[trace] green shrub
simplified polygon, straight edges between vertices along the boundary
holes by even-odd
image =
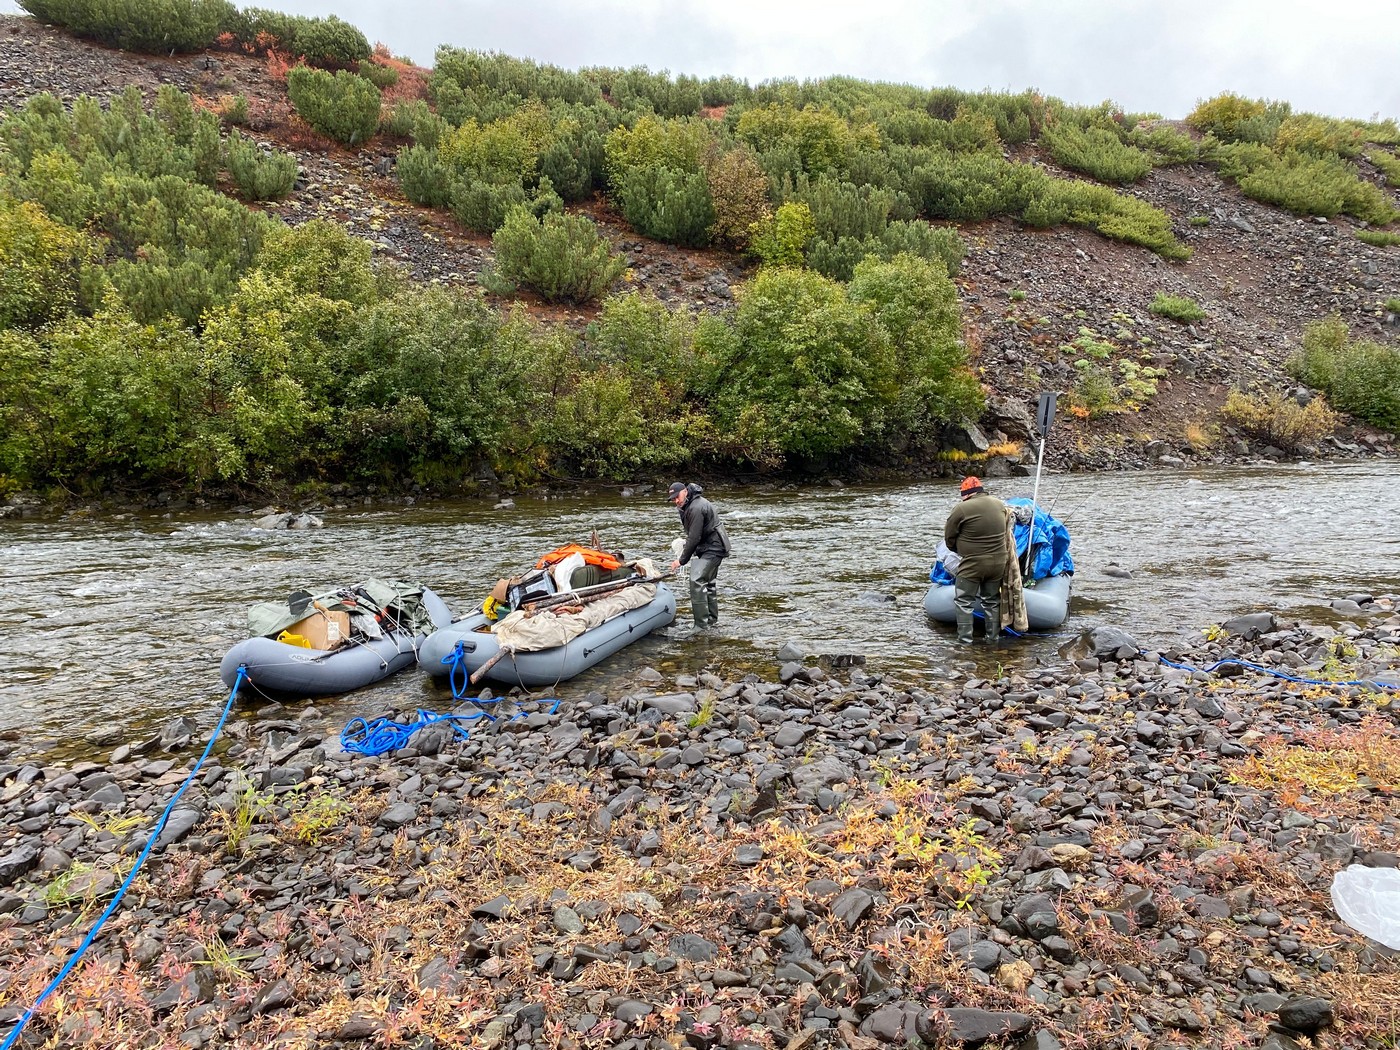
[[[1099,181],[1123,184],[1135,183],[1152,169],[1152,161],[1144,151],[1123,143],[1115,132],[1095,127],[1081,129],[1065,122],[1045,130],[1040,140],[1059,164],[1072,170],[1084,173]]]
[[[625,258],[612,252],[609,243],[600,236],[592,221],[585,216],[552,213],[538,220],[527,208],[517,207],[511,211],[492,238],[500,272],[509,279],[533,288],[548,300],[562,300],[575,303],[600,298],[627,268]]]
[[[1400,216],[1400,211],[1380,188],[1359,176],[1354,165],[1333,154],[1318,156],[1292,151],[1282,156],[1276,164],[1257,170],[1238,179],[1241,190],[1252,198],[1280,206],[1296,214],[1331,216],[1344,212],[1369,223],[1383,225]]]
[[[1076,409],[1086,418],[1098,418],[1118,409],[1118,393],[1110,373],[1100,364],[1082,359],[1075,362],[1077,377],[1071,389],[1069,398],[1072,409]]]
[[[1301,381],[1324,392],[1332,405],[1372,425],[1400,434],[1400,348],[1362,339],[1350,340],[1348,327],[1336,316],[1307,326],[1304,333],[1303,348],[1290,362],[1290,369]],[[1391,308],[1400,307],[1400,302],[1392,302]]]
[[[59,318],[73,308],[77,295],[79,277],[83,263],[94,255],[93,245],[85,235],[52,219],[36,203],[19,201],[0,192],[0,329],[16,326],[32,327]]]
[[[315,295],[327,300],[347,302],[359,306],[369,305],[378,299],[378,283],[371,262],[371,246],[368,241],[350,234],[343,226],[329,220],[314,219],[295,227],[277,226],[270,231],[255,260],[256,269],[275,275],[298,296]]]
[[[858,240],[852,237],[842,237],[834,242],[819,236],[810,243],[806,251],[807,263],[812,269],[836,280],[851,281],[858,264],[868,257],[887,262],[902,254],[942,263],[946,272],[956,275],[966,251],[966,246],[955,230],[948,227],[933,227],[925,222],[891,222],[879,236]]]
[[[1385,301],[1383,305],[1386,310],[1394,314],[1400,314],[1400,298],[1390,298]]]
[[[500,228],[513,209],[528,205],[530,197],[519,183],[498,184],[473,179],[455,181],[450,192],[449,205],[454,216],[464,227],[480,233],[491,234]]]
[[[512,449],[522,449],[530,442],[533,422],[539,411],[532,377],[540,373],[539,353],[526,332],[509,336],[498,313],[477,295],[438,286],[414,286],[358,312],[334,359],[338,404],[327,422],[326,435],[336,459],[351,476],[395,479],[405,475],[423,483],[453,483],[473,477],[481,462],[503,466]]]
[[[396,84],[399,78],[399,73],[394,67],[380,64],[369,60],[363,60],[357,63],[355,71],[382,91]]]
[[[414,130],[425,115],[430,113],[426,102],[421,99],[396,102],[382,115],[379,131],[398,138],[409,138],[413,136]]]
[[[1149,308],[1150,312],[1183,323],[1190,323],[1200,320],[1206,316],[1205,310],[1192,299],[1186,296],[1177,296],[1158,292]]]
[[[437,48],[429,88],[441,111],[445,109],[441,102],[450,85],[460,94],[478,92],[497,97],[515,95],[522,99],[558,100],[563,102],[588,104],[602,99],[598,86],[582,75],[557,67],[493,52],[472,51],[443,45]],[[448,116],[455,124],[461,121]]]
[[[247,8],[229,29],[243,45],[261,50],[275,49],[294,58],[301,57],[313,66],[344,70],[358,67],[362,63],[368,63],[372,53],[367,39],[361,31],[333,15],[323,18],[291,15],[259,8]]]
[[[61,26],[80,36],[89,37],[119,49],[154,54],[197,51],[211,46],[222,27],[222,23],[232,5],[224,0],[73,0],[20,0],[20,7],[42,21]]]
[[[718,430],[736,435],[748,446],[747,457],[759,463],[776,463],[787,457],[821,457],[853,448],[880,418],[881,408],[895,395],[894,362],[888,339],[866,309],[848,299],[843,286],[813,272],[794,268],[764,268],[740,291],[734,318],[734,338],[708,348],[713,371],[711,402]]]
[[[887,261],[869,256],[857,265],[848,290],[850,301],[865,306],[886,336],[893,351],[893,394],[888,397],[878,428],[888,440],[921,432],[930,422],[976,418],[983,406],[982,388],[967,365],[966,351],[962,341],[957,291],[940,262],[900,253]]]
[[[834,241],[845,236],[861,240],[878,236],[883,231],[896,204],[896,194],[891,190],[868,186],[858,186],[829,175],[811,178],[802,174],[784,194],[785,200],[804,202],[812,212],[818,236]]]
[[[1400,157],[1394,153],[1377,149],[1368,153],[1367,158],[1381,173],[1386,184],[1392,187],[1400,187]]]
[[[287,78],[288,94],[298,114],[319,132],[348,145],[364,143],[373,136],[379,124],[381,98],[379,90],[367,80],[342,70],[332,74],[319,69],[299,66],[289,70]]]
[[[538,158],[538,170],[541,178],[548,178],[563,200],[573,202],[586,199],[602,184],[604,167],[604,138],[595,128],[587,126],[572,118],[566,118],[555,125],[552,140],[541,151]]]
[[[1286,452],[1298,452],[1335,432],[1340,421],[1321,396],[1313,397],[1306,406],[1299,405],[1297,401],[1278,391],[1255,396],[1236,390],[1231,392],[1221,410],[1222,417],[1248,435],[1267,442]]]
[[[220,103],[220,113],[223,119],[232,126],[247,126],[250,118],[249,105],[247,97],[241,93],[234,96],[222,99]]]
[[[1274,142],[1280,126],[1291,110],[1288,104],[1259,100],[1249,100],[1231,93],[1226,93],[1202,102],[1185,119],[1189,125],[1224,142],[1242,141],[1269,144]]]
[[[692,343],[695,325],[686,311],[673,311],[651,295],[635,292],[608,298],[581,347],[559,348],[560,356],[549,368],[555,384],[553,411],[542,415],[539,437],[570,470],[593,476],[631,477],[642,471],[682,466],[706,440],[705,421],[699,411],[687,404],[686,396],[696,363]]]
[[[229,137],[226,146],[228,170],[241,196],[249,201],[273,201],[282,199],[291,193],[297,177],[298,165],[295,155],[274,151],[266,151],[234,131]]]
[[[707,165],[706,173],[715,220],[708,234],[713,241],[742,250],[748,246],[751,228],[767,220],[773,212],[768,197],[768,180],[752,151],[742,147],[716,155]]]
[[[429,207],[443,207],[448,205],[453,190],[453,181],[450,169],[441,161],[436,150],[418,145],[399,150],[395,166],[395,174],[406,197],[412,202]]]
[[[800,267],[804,261],[806,248],[815,236],[815,223],[807,204],[790,202],[780,206],[773,215],[751,226],[749,233],[749,251],[760,259],[763,265],[771,267]]]
[[[1069,180],[1047,179],[1037,186],[1021,217],[1032,226],[1049,226],[1067,222],[1089,227],[1110,238],[1143,246],[1167,259],[1181,260],[1190,257],[1191,250],[1178,242],[1172,232],[1169,218],[1166,213],[1136,198],[1113,191],[1107,187]]]
[[[0,470],[36,484],[60,483],[79,490],[92,490],[112,483],[181,481],[187,478],[187,455],[195,443],[203,405],[201,382],[202,356],[195,336],[176,322],[141,325],[119,314],[103,312],[91,318],[69,318],[45,332],[43,343],[4,344],[5,360],[0,373],[0,409],[15,426],[0,443]]]
[[[700,172],[689,172],[654,164],[629,169],[614,182],[614,190],[624,216],[637,232],[653,239],[688,247],[705,247],[708,243],[709,231],[716,221],[706,176]]]
[[[1400,234],[1392,234],[1383,230],[1357,230],[1357,239],[1376,248],[1391,248],[1395,245],[1400,244]]]
[[[1159,125],[1148,128],[1134,128],[1129,137],[1129,143],[1150,155],[1155,166],[1191,163],[1199,159],[1201,150],[1199,145],[1188,135],[1166,125]]]

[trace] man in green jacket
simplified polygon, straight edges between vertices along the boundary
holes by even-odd
[[[961,557],[955,573],[955,600],[958,640],[961,644],[973,644],[974,604],[980,601],[985,618],[985,637],[994,642],[1000,635],[1000,591],[1006,570],[1006,504],[985,492],[978,477],[967,476],[959,487],[962,501],[950,514],[945,523],[944,537],[947,547]]]

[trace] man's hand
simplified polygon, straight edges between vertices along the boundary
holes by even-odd
[[[670,567],[672,571],[678,570],[681,564],[679,560],[673,560]]]

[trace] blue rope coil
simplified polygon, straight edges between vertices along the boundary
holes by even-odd
[[[232,708],[240,687],[247,678],[246,665],[240,665],[223,711],[203,753],[164,809],[135,863],[109,904],[63,967],[20,1018],[0,1045],[0,1050],[9,1050],[17,1041],[20,1034],[39,1008],[72,970],[93,942],[97,934],[118,907],[164,829],[173,809],[202,767],[219,735]]]
[[[1223,666],[1236,665],[1286,681],[1294,683],[1337,687],[1356,686],[1379,689],[1400,689],[1400,685],[1372,680],[1361,679],[1341,681],[1305,678],[1288,674],[1279,670],[1231,657],[1223,658],[1202,669],[1188,664],[1176,662],[1159,655],[1159,662],[1175,668],[1195,672],[1210,673]]]

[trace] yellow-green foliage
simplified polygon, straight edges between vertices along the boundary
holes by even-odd
[[[81,267],[93,254],[93,245],[87,236],[51,219],[37,203],[19,201],[0,191],[0,329],[12,326],[36,326],[61,316],[72,308],[76,298]]]
[[[763,107],[746,109],[740,116],[736,130],[739,137],[761,152],[787,147],[795,150],[807,174],[818,174],[839,169],[857,151],[879,149],[880,143],[879,132],[873,124],[849,122],[830,108],[809,106],[799,110],[790,105],[773,104]]]
[[[468,173],[479,180],[494,184],[520,183],[534,176],[540,154],[551,144],[553,134],[548,113],[539,102],[530,102],[506,117],[482,126],[472,119],[441,136],[438,146],[439,157],[456,172]]]
[[[815,220],[807,204],[800,202],[789,202],[780,206],[771,216],[752,225],[749,230],[750,251],[759,257],[765,266],[802,266],[805,249],[816,233]]]
[[[1382,174],[1387,185],[1394,187],[1400,187],[1400,156],[1382,149],[1377,149],[1366,154],[1367,158]]]
[[[1225,93],[1200,103],[1185,119],[1188,124],[1204,133],[1226,142],[1241,141],[1259,142],[1268,144],[1273,142],[1279,126],[1288,115],[1290,108],[1287,103],[1277,103],[1264,100],[1250,100],[1231,93]]]
[[[1184,323],[1190,323],[1206,317],[1205,309],[1188,296],[1176,296],[1158,292],[1149,308],[1150,312]]]
[[[659,165],[687,172],[701,172],[714,133],[705,122],[691,121],[663,120],[646,115],[632,127],[620,126],[610,132],[604,144],[605,167],[609,180],[615,185],[627,170],[637,167]]]
[[[1333,153],[1348,157],[1358,156],[1366,142],[1364,126],[1355,121],[1345,121],[1309,113],[1292,115],[1283,120],[1279,127],[1274,145],[1280,153],[1292,149],[1317,154]]]
[[[1230,782],[1266,789],[1289,789],[1294,795],[1334,796],[1356,791],[1392,793],[1400,788],[1400,735],[1391,721],[1379,715],[1367,715],[1357,724],[1334,729],[1312,728],[1304,730],[1295,743],[1276,737],[1265,742],[1256,756],[1251,756],[1238,763],[1229,775]]]
[[[1136,182],[1152,169],[1152,160],[1140,149],[1124,143],[1116,132],[1102,127],[1081,128],[1065,121],[1046,129],[1040,140],[1057,162],[1066,167],[1086,174],[1102,182],[1125,184]]]
[[[1262,395],[1251,395],[1237,390],[1231,392],[1221,410],[1222,417],[1249,435],[1268,442],[1285,451],[1296,452],[1335,432],[1341,420],[1321,396],[1313,397],[1306,406],[1299,405],[1297,401],[1281,393],[1275,392]]]
[[[1335,154],[1314,155],[1297,151],[1290,151],[1239,177],[1239,185],[1248,196],[1283,207],[1295,214],[1333,216],[1344,212],[1364,221],[1383,226],[1400,216],[1390,197],[1372,183],[1360,178],[1354,165]]]
[[[1340,318],[1334,316],[1308,325],[1304,332],[1303,348],[1290,363],[1290,370],[1308,385],[1321,389],[1335,407],[1371,424],[1400,434],[1400,348],[1365,339],[1351,340],[1348,328]]]

